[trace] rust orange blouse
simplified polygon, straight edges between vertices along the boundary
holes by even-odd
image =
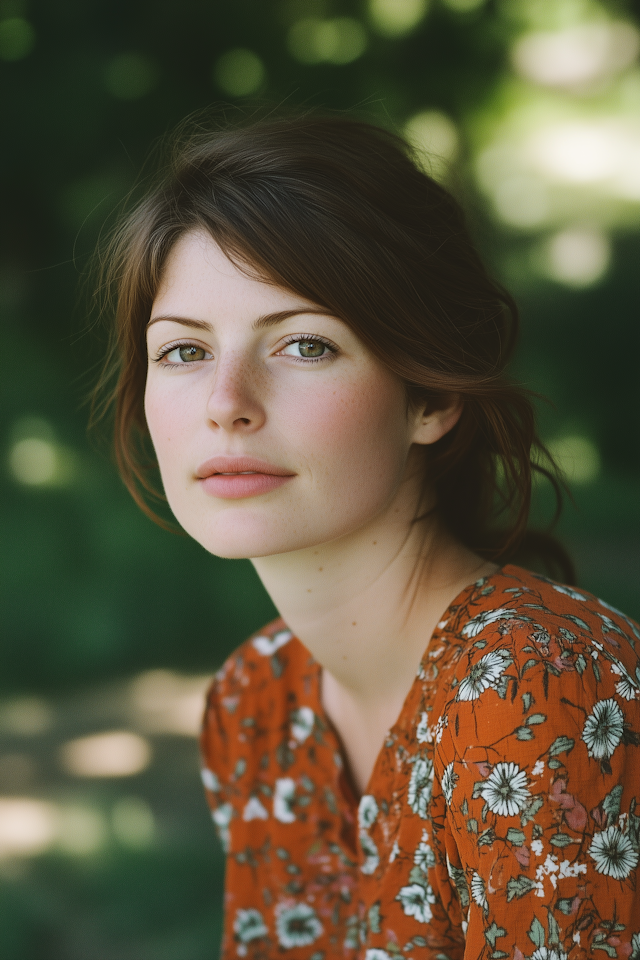
[[[569,589],[510,565],[465,589],[449,607],[428,643],[417,677],[379,755],[366,794],[357,802],[345,777],[340,744],[322,709],[319,690],[320,667],[279,620],[248,641],[225,664],[211,686],[203,732],[204,780],[214,820],[228,853],[222,957],[306,960],[425,958],[447,960],[558,960],[599,957],[640,959],[640,894],[638,870],[640,839],[640,631],[635,623],[584,591]]]

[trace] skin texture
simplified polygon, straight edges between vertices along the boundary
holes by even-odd
[[[152,309],[148,333],[149,368],[145,398],[146,416],[170,506],[181,525],[210,552],[223,557],[249,557],[286,622],[323,667],[323,703],[342,740],[356,790],[364,790],[386,731],[398,714],[436,622],[448,604],[467,583],[495,569],[454,541],[434,517],[414,524],[423,492],[419,446],[435,442],[456,424],[461,409],[453,398],[451,406],[435,411],[408,409],[403,383],[364,347],[347,325],[296,294],[242,273],[206,233],[192,232],[181,237],[170,254]],[[255,457],[288,474],[288,479],[271,491],[236,500],[213,495],[199,476],[203,462],[220,455]],[[302,356],[304,337],[319,356],[315,361]],[[259,319],[286,311],[292,314],[276,323]]]

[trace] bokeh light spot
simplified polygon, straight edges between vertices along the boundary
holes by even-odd
[[[539,131],[532,139],[532,152],[540,168],[548,174],[558,179],[578,183],[593,183],[613,175],[619,166],[621,158],[619,139],[608,125],[601,123],[574,122],[548,127]]]
[[[97,809],[84,805],[71,805],[63,807],[60,811],[58,819],[57,846],[66,853],[76,856],[86,856],[98,852],[105,844],[107,837],[107,828],[104,815]]]
[[[60,757],[63,768],[70,774],[81,777],[118,777],[138,774],[149,766],[151,759],[151,747],[147,740],[129,731],[112,731],[79,738],[68,742],[61,748]]]
[[[291,27],[288,34],[288,47],[291,54],[298,62],[309,65],[325,62],[342,65],[352,62],[360,57],[367,47],[367,35],[361,23],[354,18],[342,17],[328,20],[316,18],[305,18],[300,20]]]
[[[516,42],[512,51],[512,62],[519,75],[541,85],[563,88],[579,88],[620,72],[630,65],[636,58],[640,47],[640,35],[636,27],[627,22],[582,24],[555,32],[538,32],[525,35]]]
[[[35,43],[35,34],[32,26],[28,21],[20,17],[13,17],[0,21],[0,59],[10,62],[22,60],[31,52]]]
[[[144,97],[154,89],[159,79],[159,73],[157,68],[150,58],[143,54],[132,52],[119,55],[112,59],[106,67],[104,75],[104,85],[108,92],[117,99],[126,100],[134,100]]]
[[[422,166],[425,171],[436,179],[440,179],[445,176],[451,163],[456,157],[459,147],[459,139],[456,127],[452,120],[443,113],[436,111],[424,111],[415,115],[405,124],[404,133],[407,140],[413,145]]]
[[[600,280],[606,272],[611,258],[610,242],[605,234],[593,228],[580,227],[561,231],[549,239],[543,249],[543,254],[540,260],[543,273],[552,279],[565,285],[579,288],[590,286]]]
[[[426,14],[429,6],[428,0],[369,0],[369,15],[372,25],[377,32],[383,36],[391,38],[400,37],[409,33],[415,29]]]
[[[112,827],[115,836],[123,845],[135,849],[140,849],[150,846],[154,839],[156,827],[153,813],[148,803],[140,797],[131,796],[120,799],[114,806],[112,812]]]
[[[136,726],[150,733],[169,733],[197,737],[200,729],[204,707],[206,690],[210,683],[210,676],[184,676],[167,670],[151,670],[140,675],[132,682],[130,690],[132,717]]]
[[[52,482],[55,476],[57,467],[57,460],[56,447],[49,441],[34,436],[20,440],[14,444],[10,453],[10,465],[14,478],[20,483],[31,486],[37,486],[46,485]]]
[[[48,849],[55,840],[58,825],[56,808],[50,803],[27,797],[1,797],[0,802],[0,858],[38,855]]]
[[[214,67],[214,79],[217,84],[225,93],[237,97],[253,94],[263,85],[266,74],[262,60],[251,50],[243,48],[238,48],[227,51],[219,58]]]
[[[501,220],[508,225],[525,229],[536,227],[542,224],[548,216],[550,206],[548,192],[545,183],[538,178],[525,174],[514,174],[496,184],[494,192],[494,204],[496,212]]]
[[[596,479],[600,472],[601,460],[598,449],[592,441],[583,436],[575,435],[571,435],[551,441],[548,445],[549,451],[565,474],[570,482],[581,484],[590,482]]]

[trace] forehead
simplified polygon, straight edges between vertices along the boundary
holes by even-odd
[[[194,230],[182,235],[175,244],[167,257],[153,304],[152,317],[158,313],[208,312],[212,309],[237,312],[238,310],[262,313],[285,309],[292,306],[310,304],[308,300],[269,281],[251,276],[235,265],[214,239],[206,231]]]

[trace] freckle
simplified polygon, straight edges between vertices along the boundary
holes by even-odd
[[[352,621],[352,626],[356,626],[357,625],[355,621],[353,623]]]
[[[342,659],[345,660],[347,660],[347,658],[348,660],[347,655],[343,655]]]
[[[311,593],[309,592],[311,592],[313,591],[309,588],[308,587],[307,592]]]
[[[320,572],[324,571],[323,570],[323,567],[319,567],[318,570]]]
[[[377,545],[377,541],[373,541],[373,545]]]

